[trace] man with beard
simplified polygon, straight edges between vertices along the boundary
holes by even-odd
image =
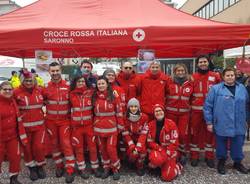
[[[140,80],[139,76],[135,73],[133,69],[133,65],[131,62],[127,61],[128,62],[123,63],[122,67],[122,71],[118,74],[117,79],[118,82],[125,92],[126,98],[126,103],[132,98],[138,98],[140,94],[139,90],[140,88]]]
[[[52,156],[56,164],[56,177],[62,177],[64,172],[64,166],[62,158],[62,154],[64,155],[66,162],[65,168],[66,170],[66,183],[72,183],[74,180],[74,167],[75,161],[70,139],[71,132],[70,129],[70,116],[69,93],[69,86],[66,81],[61,79],[61,67],[58,63],[54,62],[49,65],[49,72],[51,76],[51,80],[48,84],[44,91],[44,97],[46,101],[46,126],[53,148],[53,152]]]
[[[213,133],[207,131],[206,126],[203,115],[203,107],[206,96],[210,88],[214,85],[220,82],[220,76],[216,73],[209,70],[209,62],[210,62],[208,57],[203,55],[198,57],[196,61],[197,67],[197,72],[192,75],[193,87],[193,94],[191,100],[191,118],[190,122],[191,130],[191,142],[190,146],[191,160],[191,164],[194,168],[198,165],[200,148],[204,146],[205,152],[205,160],[208,167],[213,168],[214,166],[214,155],[215,139]]]
[[[92,74],[93,67],[92,63],[87,60],[83,60],[80,67],[83,74],[83,77],[87,78],[87,85],[92,87],[95,88],[96,88],[96,84],[98,76]]]

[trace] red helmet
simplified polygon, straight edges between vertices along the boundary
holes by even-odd
[[[164,163],[164,158],[160,152],[155,150],[154,150],[150,152],[149,156],[149,160],[152,165],[159,167]]]

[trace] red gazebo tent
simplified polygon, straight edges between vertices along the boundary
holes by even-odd
[[[167,6],[158,0],[62,0],[41,0],[37,2],[18,10],[0,17],[0,55],[5,55],[24,58],[34,57],[34,50],[53,50],[53,57],[76,57],[80,56],[91,57],[133,57],[137,55],[137,50],[141,48],[155,49],[157,57],[191,57],[196,56],[202,53],[211,53],[220,50],[243,45],[244,41],[249,37],[250,31],[250,25],[239,25],[216,22],[197,18]]]

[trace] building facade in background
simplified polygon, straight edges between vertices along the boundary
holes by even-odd
[[[20,6],[16,4],[17,3],[10,1],[12,0],[0,0],[0,15],[2,15],[15,10],[20,8]]]
[[[224,22],[233,23],[243,24],[250,23],[250,0],[189,0],[179,9],[182,11],[193,15],[199,17],[212,20]]]

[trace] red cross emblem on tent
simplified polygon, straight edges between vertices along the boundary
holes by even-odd
[[[145,37],[145,33],[144,30],[140,29],[136,29],[133,33],[133,39],[138,42],[139,42],[143,41]]]

